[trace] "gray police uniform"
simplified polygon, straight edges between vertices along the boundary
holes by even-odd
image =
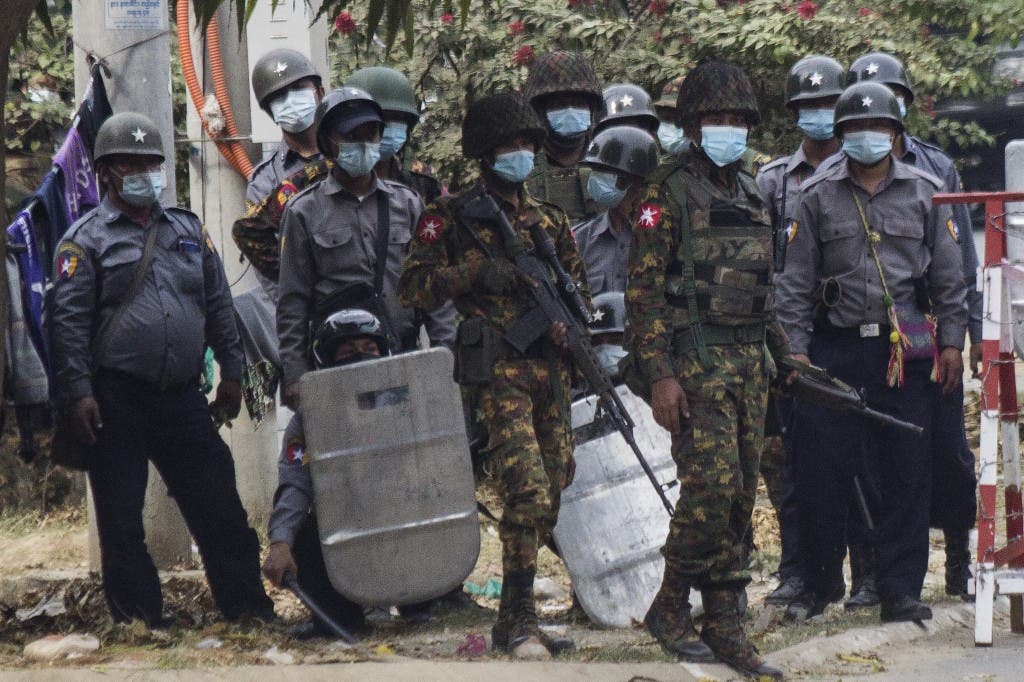
[[[801,527],[800,533],[805,579],[817,596],[831,602],[842,585],[841,565],[845,552],[844,528],[853,497],[854,476],[858,476],[876,527],[878,586],[883,600],[919,596],[928,560],[928,503],[931,484],[929,438],[938,398],[938,386],[929,379],[933,360],[906,361],[904,386],[890,389],[886,381],[890,344],[883,289],[853,195],[858,198],[872,232],[880,236],[876,245],[889,292],[897,304],[918,304],[924,290],[938,321],[938,346],[962,349],[967,321],[966,295],[959,248],[949,207],[932,205],[931,196],[943,188],[938,178],[893,159],[891,171],[871,197],[852,180],[847,162],[837,163],[806,180],[792,221],[786,268],[776,282],[777,311],[795,353],[804,353],[835,376],[863,392],[870,406],[925,428],[923,440],[804,402],[796,409],[794,468]],[[809,333],[823,290],[828,290],[829,305]]]
[[[802,143],[794,154],[778,158],[763,166],[756,176],[756,181],[763,195],[772,208],[774,217],[783,228],[787,227],[797,207],[797,199],[802,183],[817,170],[807,160]]]
[[[68,404],[91,395],[98,402],[103,424],[88,464],[100,536],[104,588],[115,620],[141,618],[151,624],[160,621],[162,604],[157,573],[145,547],[142,517],[148,461],[152,460],[180,508],[199,547],[216,603],[227,618],[273,610],[259,578],[257,536],[249,526],[237,492],[230,452],[213,427],[206,401],[199,388],[206,344],[212,347],[224,380],[240,380],[242,355],[228,286],[222,264],[197,217],[184,209],[155,207],[145,228],[128,219],[108,198],[73,225],[58,246],[51,325],[58,398]],[[108,324],[130,288],[149,230],[158,230],[152,260],[140,288],[111,333],[106,352],[96,356],[95,332]]]
[[[593,296],[609,291],[625,292],[631,236],[631,225],[627,222],[623,229],[618,230],[614,228],[608,211],[604,211],[591,219],[573,226],[573,235],[587,274],[588,288]]]
[[[249,180],[246,193],[246,201],[250,204],[257,204],[277,188],[284,179],[299,171],[307,165],[320,159],[322,155],[316,154],[308,158],[304,157],[290,147],[282,140],[273,154],[255,167]]]

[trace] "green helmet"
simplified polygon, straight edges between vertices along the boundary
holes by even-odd
[[[902,86],[909,94],[907,105],[913,103],[914,93],[905,68],[900,60],[890,54],[882,52],[875,52],[863,56],[854,61],[849,70],[846,81],[848,85],[859,82],[868,81],[880,82],[890,86]]]
[[[94,163],[107,156],[122,155],[158,156],[161,160],[165,159],[162,138],[158,129],[152,120],[143,114],[132,112],[122,112],[111,116],[105,120],[98,130],[94,146]]]
[[[251,81],[255,97],[261,108],[270,113],[269,101],[274,93],[305,78],[313,78],[319,86],[321,79],[308,57],[295,50],[286,48],[278,48],[270,51],[259,58],[253,69]]]
[[[664,86],[660,98],[652,104],[659,115],[671,114],[674,119],[678,98],[678,94],[685,77],[680,76],[671,80]]]
[[[658,166],[658,148],[655,139],[649,134],[638,128],[631,126],[621,125],[611,127],[601,131],[594,137],[581,164],[597,169],[608,169],[644,178]]]
[[[804,101],[841,95],[845,86],[845,73],[842,64],[830,57],[819,55],[810,55],[798,61],[791,69],[788,76],[786,86],[786,103],[791,106]]]
[[[405,75],[391,67],[373,66],[360,69],[351,74],[344,86],[359,88],[369,93],[377,102],[385,113],[399,113],[405,118],[411,127],[420,121],[418,103],[411,84]]]
[[[875,118],[889,119],[896,123],[899,130],[903,128],[902,119],[896,97],[892,90],[881,83],[868,81],[853,84],[847,87],[836,103],[834,123],[836,134],[841,136],[843,123],[855,120]]]
[[[542,99],[548,96],[565,93],[578,94],[587,99],[593,112],[600,112],[604,102],[600,83],[589,61],[581,53],[565,51],[552,51],[538,57],[531,66],[523,91],[528,103],[538,111],[542,111]]]
[[[377,122],[382,131],[384,123],[383,110],[366,91],[352,87],[342,87],[326,94],[318,106],[315,115],[316,136],[318,149],[327,159],[333,156],[330,147],[329,135],[332,127],[344,121],[346,132],[368,122]]]
[[[684,123],[710,113],[723,112],[734,112],[745,116],[749,125],[753,126],[760,122],[760,117],[757,100],[751,83],[746,73],[739,67],[729,63],[715,60],[702,63],[689,73],[680,87],[677,103],[679,120]]]
[[[544,143],[545,131],[535,112],[520,93],[507,91],[485,97],[470,104],[462,125],[462,147],[464,156],[468,158],[481,158],[498,145],[508,142],[518,134],[531,138],[538,149]]]
[[[652,107],[650,96],[641,88],[632,84],[618,84],[607,87],[603,92],[605,115],[596,126],[594,131],[599,131],[613,126],[626,125],[631,125],[639,127],[652,133],[656,132],[659,125],[659,121]]]

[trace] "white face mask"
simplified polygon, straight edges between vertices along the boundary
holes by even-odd
[[[315,91],[308,88],[297,90],[290,90],[283,95],[276,98],[269,103],[269,107],[276,123],[284,130],[290,133],[299,133],[309,128],[313,124],[317,105]]]

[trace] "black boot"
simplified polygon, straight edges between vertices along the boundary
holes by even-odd
[[[551,655],[574,649],[574,642],[568,638],[554,638],[547,635],[540,630],[534,602],[533,589],[534,571],[516,571],[504,575],[502,597],[498,620],[492,630],[492,648],[508,651],[517,658],[525,660],[549,660]]]
[[[657,640],[665,652],[687,662],[712,662],[716,659],[708,646],[701,641],[693,625],[689,600],[690,582],[683,577],[676,575],[667,566],[661,587],[644,618],[644,625],[649,634]]]
[[[856,544],[850,546],[849,550],[852,582],[851,595],[844,605],[845,610],[852,611],[877,606],[880,602],[877,585],[874,547],[869,544]]]
[[[764,600],[765,604],[780,606],[786,606],[803,593],[805,588],[803,579],[798,576],[792,576],[781,581],[778,587],[769,594]]]
[[[920,601],[912,597],[904,595],[895,598],[882,600],[880,619],[883,623],[891,622],[918,621],[932,619],[931,609]]]
[[[705,612],[701,638],[719,660],[745,675],[760,679],[765,678],[776,680],[785,679],[782,671],[767,664],[760,658],[755,647],[749,642],[739,622],[736,590],[730,588],[720,589],[702,589],[702,598]]]
[[[960,597],[963,601],[972,601],[972,597],[968,592],[968,582],[970,578],[971,553],[969,546],[969,530],[959,530],[943,529],[945,540],[945,590],[947,594]]]

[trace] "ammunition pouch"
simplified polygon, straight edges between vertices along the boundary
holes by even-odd
[[[462,321],[458,328],[455,347],[454,380],[461,385],[481,385],[492,382],[494,365],[498,358],[499,339],[494,329],[485,318],[470,318]]]
[[[733,326],[702,324],[700,328],[704,346],[725,345],[764,344],[766,337],[766,324],[760,324]],[[679,329],[673,340],[673,350],[676,355],[684,355],[698,348],[694,334],[691,328]]]

